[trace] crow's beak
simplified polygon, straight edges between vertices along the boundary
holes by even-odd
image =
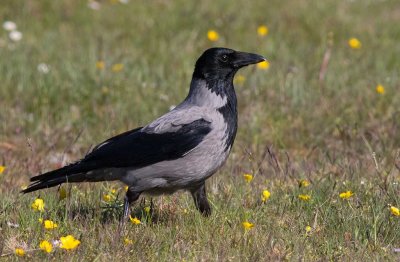
[[[240,68],[251,64],[255,64],[260,62],[267,61],[265,60],[267,59],[262,56],[257,54],[241,52],[236,52],[235,57],[233,64],[235,68]]]

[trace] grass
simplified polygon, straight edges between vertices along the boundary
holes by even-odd
[[[0,253],[5,255],[1,260],[16,260],[14,248],[37,249],[42,239],[53,240],[72,233],[82,244],[72,252],[57,249],[49,254],[36,250],[25,255],[34,260],[171,260],[197,261],[202,260],[246,261],[269,260],[399,260],[400,218],[390,214],[389,205],[400,207],[400,110],[399,46],[400,32],[399,22],[400,6],[396,0],[372,1],[257,1],[242,3],[224,0],[193,2],[181,1],[158,1],[124,4],[102,1],[100,10],[89,9],[85,1],[19,1],[4,0],[0,8],[0,21],[13,20],[23,34],[22,40],[15,43],[10,40],[5,30],[0,30],[0,122],[0,164],[7,168],[0,176]],[[64,186],[70,194],[67,199],[59,200],[56,188],[25,195],[18,194],[22,186],[27,185],[30,176],[80,158],[90,147],[115,134],[147,123],[178,103],[186,96],[195,60],[207,47],[224,46],[265,55],[272,65],[265,71],[253,66],[239,71],[246,81],[236,84],[239,106],[239,130],[232,153],[226,164],[207,184],[214,215],[206,219],[197,213],[189,195],[183,192],[153,199],[154,205],[151,215],[142,210],[150,204],[150,198],[144,196],[133,211],[142,221],[141,225],[127,224],[123,231],[117,226],[124,186],[115,182]],[[36,197],[44,198],[46,206],[44,213],[34,212],[30,206]],[[59,227],[48,233],[38,221],[39,217],[54,220]],[[362,42],[362,49],[352,50],[347,43],[350,37],[357,37]],[[101,199],[112,188],[117,189],[117,198],[108,203]],[[257,36],[257,26],[262,24],[269,26],[269,34],[264,38]],[[218,42],[209,42],[206,35],[211,28],[220,34]],[[39,73],[37,67],[41,62],[50,66],[49,74]],[[347,200],[340,199],[338,194],[349,189],[355,194]],[[271,193],[271,198],[262,204],[261,194],[267,188]],[[254,229],[244,230],[241,223],[247,220],[254,224]],[[244,182],[243,173],[251,173],[255,177],[250,183]],[[307,203],[297,198],[300,193],[312,195]],[[124,64],[121,72],[112,72],[112,64]],[[298,187],[301,178],[312,182],[309,187]],[[96,69],[96,61],[105,61],[104,70]],[[385,94],[376,93],[377,83],[384,86]],[[133,244],[124,245],[124,237],[133,240]],[[306,226],[313,228],[306,234]]]

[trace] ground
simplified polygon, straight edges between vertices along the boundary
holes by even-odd
[[[0,9],[0,75],[0,166],[0,211],[0,252],[3,260],[17,260],[16,249],[21,248],[30,260],[139,260],[148,261],[171,260],[191,261],[342,260],[400,260],[400,217],[396,210],[400,205],[400,79],[399,75],[400,61],[400,3],[396,0],[308,1],[304,0],[270,1],[140,1],[25,1],[4,0]],[[118,223],[125,186],[119,183],[72,184],[23,195],[18,192],[29,183],[29,177],[79,159],[93,146],[113,135],[145,124],[166,112],[186,96],[195,60],[206,49],[213,46],[222,46],[263,55],[268,59],[269,65],[248,67],[238,72],[235,82],[239,105],[239,131],[231,154],[225,166],[207,182],[213,214],[206,219],[196,211],[190,196],[184,192],[154,198],[142,197],[131,214],[142,223],[127,222],[123,228]],[[54,241],[70,234],[81,242],[74,250],[65,250],[55,243],[51,254],[38,249],[42,240]],[[44,211],[35,211],[31,205],[38,197],[44,201]],[[46,229],[40,219],[55,221],[57,228]],[[17,27],[12,34],[13,25],[5,25],[6,20],[14,22]],[[262,198],[265,189],[271,196]]]

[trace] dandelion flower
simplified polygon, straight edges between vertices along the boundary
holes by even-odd
[[[247,221],[243,221],[245,222],[242,222],[242,225],[245,230],[249,230],[253,228],[254,226],[254,224]]]
[[[105,62],[100,60],[101,61],[97,61],[95,65],[97,69],[102,70],[105,68]]]
[[[266,36],[267,35],[269,31],[268,27],[264,25],[260,25],[257,29],[257,34],[262,37]]]
[[[15,22],[9,21],[5,21],[3,24],[3,29],[7,31],[15,31],[17,28],[17,26]]]
[[[270,63],[268,61],[265,61],[258,63],[257,66],[258,69],[266,70],[270,67]]]
[[[393,206],[391,206],[390,209],[391,213],[395,216],[400,216],[400,212],[399,208],[397,208]]]
[[[234,84],[238,84],[241,85],[245,82],[246,78],[242,75],[238,74],[234,79]]]
[[[253,180],[253,175],[249,174],[244,174],[243,176],[246,182],[249,183]]]
[[[44,240],[40,242],[39,247],[39,248],[47,253],[50,253],[51,252],[53,247],[51,243],[46,240]]]
[[[103,196],[103,200],[106,202],[110,202],[112,200],[112,196],[109,194],[104,194]]]
[[[299,182],[299,186],[302,187],[308,187],[310,184],[310,182],[306,180],[300,180]]]
[[[379,84],[376,86],[376,92],[379,94],[383,95],[385,93],[385,89],[383,85]]]
[[[356,38],[351,38],[348,40],[348,44],[350,48],[355,49],[360,49],[362,45],[360,41]]]
[[[123,64],[119,63],[115,64],[112,66],[112,71],[115,72],[119,72],[123,70],[124,66]]]
[[[305,201],[309,201],[311,198],[311,196],[307,194],[299,194],[298,197],[300,200]]]
[[[343,192],[339,194],[339,197],[343,199],[347,199],[351,197],[352,195],[353,197],[353,192],[349,191],[345,191],[347,192]]]
[[[214,30],[210,30],[207,32],[207,36],[208,40],[212,41],[213,42],[217,41],[219,38],[219,34]]]
[[[12,41],[17,42],[21,40],[22,38],[22,33],[18,31],[14,30],[16,31],[12,31],[9,33],[9,37]]]
[[[141,224],[141,221],[137,218],[136,217],[132,218],[131,216],[129,217],[132,224],[137,225]]]
[[[311,226],[307,225],[309,226],[306,226],[305,231],[306,229],[306,233],[310,233],[312,229]]]
[[[264,190],[262,193],[262,194],[261,198],[263,202],[265,202],[269,199],[271,194],[270,193],[268,190]]]
[[[58,226],[57,224],[50,220],[45,220],[44,223],[44,228],[50,230],[57,228]]]
[[[110,193],[114,195],[116,193],[116,189],[112,189],[111,188]]]
[[[40,212],[44,211],[45,204],[44,203],[43,199],[38,198],[36,199],[35,199],[31,206],[35,211],[40,211]]]
[[[61,245],[59,246],[63,249],[70,250],[77,248],[80,244],[80,241],[76,239],[71,235],[66,235],[68,236],[62,237],[60,239]]]
[[[5,171],[6,167],[2,165],[0,165],[0,174],[1,174]]]
[[[124,238],[124,244],[127,245],[132,245],[133,244],[133,240],[132,240],[128,238]]]
[[[16,248],[15,250],[15,254],[18,256],[22,257],[26,254],[25,253],[24,249],[20,248]]]

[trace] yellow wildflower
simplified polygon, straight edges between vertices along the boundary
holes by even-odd
[[[268,27],[264,25],[260,25],[257,29],[257,34],[262,37],[267,35],[269,31]]]
[[[126,192],[127,192],[129,188],[128,186],[124,186],[125,193]]]
[[[385,89],[383,85],[379,84],[376,86],[376,91],[378,94],[382,94],[382,96],[385,92]]]
[[[57,224],[50,220],[45,220],[44,223],[44,228],[50,230],[57,228],[58,226]]]
[[[2,174],[6,168],[5,166],[1,165],[0,166],[0,174]]]
[[[145,206],[147,207],[144,207],[144,210],[146,213],[150,213],[151,208],[149,206]]]
[[[96,68],[100,70],[103,70],[105,67],[105,62],[100,60],[101,61],[97,61],[96,64]]]
[[[305,231],[306,229],[306,233],[310,233],[312,229],[311,226],[307,225],[309,226],[306,226]]]
[[[249,174],[247,174],[247,173],[243,175],[244,178],[247,183],[250,183],[253,179],[253,175]]]
[[[40,242],[39,247],[42,250],[48,253],[50,253],[52,251],[52,247],[53,248],[51,243],[45,240],[44,240]]]
[[[298,197],[299,199],[305,201],[309,201],[311,198],[311,196],[307,194],[299,194]]]
[[[258,63],[257,66],[258,69],[266,70],[270,67],[270,63],[268,61],[265,61]]]
[[[395,216],[400,216],[400,212],[399,208],[397,208],[393,206],[390,207],[391,213]]]
[[[111,194],[115,194],[116,193],[116,189],[111,189],[110,192]]]
[[[310,184],[310,182],[306,180],[300,180],[299,182],[299,186],[302,187],[308,187]]]
[[[265,202],[269,199],[271,194],[270,193],[268,190],[264,190],[262,193],[262,194],[261,198],[263,202]]]
[[[123,70],[124,66],[123,64],[119,63],[115,64],[112,66],[112,71],[115,72],[119,72]]]
[[[125,245],[129,245],[133,244],[133,240],[132,240],[128,238],[124,238],[124,243]]]
[[[214,42],[218,40],[219,38],[219,34],[214,30],[210,30],[207,32],[207,36],[210,41]]]
[[[35,199],[31,206],[35,211],[44,211],[45,204],[44,203],[43,199],[38,198],[36,199]]]
[[[73,237],[72,235],[68,235],[64,237],[61,237],[60,239],[61,243],[60,247],[63,249],[70,250],[77,248],[80,244],[81,242]]]
[[[141,222],[138,218],[134,217],[133,219],[131,215],[130,217],[129,217],[132,224],[137,225],[141,224]]]
[[[15,251],[15,253],[16,255],[21,257],[25,255],[25,253],[24,249],[20,248],[16,248]]]
[[[62,200],[66,198],[67,196],[67,192],[65,188],[66,187],[61,186],[59,189],[59,200]]]
[[[106,202],[110,202],[112,200],[112,196],[109,194],[104,194],[103,196],[103,200]]]
[[[247,221],[244,221],[243,223],[242,221],[242,225],[245,230],[248,230],[254,227],[254,224]]]
[[[353,197],[353,193],[350,191],[345,191],[347,192],[343,192],[339,194],[339,197],[343,199],[347,199],[351,197],[352,195]]]
[[[240,85],[244,83],[246,79],[244,76],[239,74],[240,75],[236,75],[236,77],[234,79],[234,84],[238,84]]]
[[[40,218],[38,219],[39,223],[43,223],[43,218]]]
[[[348,46],[349,44],[350,48],[355,49],[360,49],[362,45],[360,41],[356,38],[350,38],[348,41]]]

